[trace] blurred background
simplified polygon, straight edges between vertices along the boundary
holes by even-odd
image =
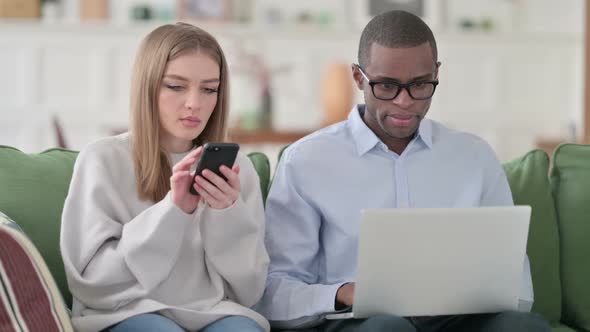
[[[559,143],[585,140],[590,137],[583,129],[590,118],[585,101],[586,59],[586,1],[579,0],[175,0],[0,0],[0,145],[11,145],[27,152],[36,152],[58,146],[79,150],[93,140],[125,131],[127,127],[131,65],[141,39],[158,25],[185,20],[202,27],[218,38],[229,61],[231,76],[231,136],[246,151],[264,151],[274,164],[279,148],[315,130],[346,118],[353,103],[362,102],[362,95],[351,85],[350,64],[355,61],[361,30],[371,17],[383,11],[396,8],[412,11],[425,19],[433,29],[438,42],[441,67],[439,87],[434,97],[429,117],[450,126],[479,135],[491,143],[502,162],[517,157],[536,147],[552,150]]]

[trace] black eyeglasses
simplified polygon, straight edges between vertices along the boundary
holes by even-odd
[[[438,80],[421,80],[412,82],[405,84],[395,82],[390,80],[382,81],[371,81],[364,72],[360,65],[356,65],[362,75],[371,87],[372,92],[375,98],[386,101],[395,99],[404,88],[408,92],[411,98],[415,100],[426,100],[432,97],[439,83]]]

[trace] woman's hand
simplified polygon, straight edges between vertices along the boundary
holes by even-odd
[[[227,178],[227,181],[210,170],[207,169],[202,172],[202,176],[198,175],[195,179],[195,188],[211,208],[222,209],[232,206],[238,198],[240,193],[239,165],[234,165],[231,169],[223,165],[220,168],[221,173]]]
[[[188,154],[172,168],[172,175],[170,179],[171,192],[171,196],[173,203],[186,213],[191,215],[197,208],[202,197],[191,194],[189,191],[190,186],[193,185],[193,176],[190,172],[191,167],[202,153],[203,147],[199,147]]]

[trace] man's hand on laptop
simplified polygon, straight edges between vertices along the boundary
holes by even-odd
[[[336,296],[335,310],[341,310],[345,308],[353,305],[354,299],[354,293],[355,283],[351,282],[342,285],[338,290]]]

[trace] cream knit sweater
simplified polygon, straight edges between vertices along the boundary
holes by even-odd
[[[188,330],[195,331],[224,316],[237,315],[251,317],[268,331],[268,322],[260,315],[249,308],[259,300],[263,293],[267,274],[268,256],[264,246],[264,215],[258,175],[248,158],[239,153],[236,163],[240,165],[241,196],[233,206],[222,210],[213,209],[202,203],[192,215],[186,214],[171,201],[170,194],[155,204],[138,198],[128,135],[125,134],[100,140],[87,146],[78,156],[63,212],[61,230],[61,249],[69,286],[74,297],[72,312],[74,326],[79,331],[99,331],[127,318],[141,313],[158,312],[172,319]],[[173,164],[181,160],[187,153],[170,155]]]

